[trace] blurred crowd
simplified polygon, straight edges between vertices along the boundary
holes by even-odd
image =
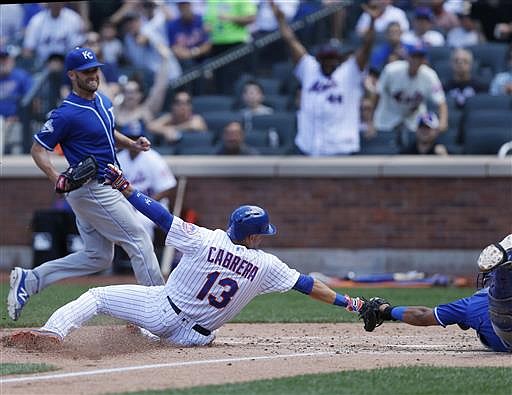
[[[301,86],[288,59],[288,51],[282,42],[271,43],[253,56],[242,57],[175,89],[170,89],[169,84],[189,71],[278,29],[278,23],[267,0],[235,1],[198,0],[194,1],[150,0],[93,0],[68,2],[7,4],[0,6],[0,79],[1,153],[23,154],[26,136],[38,131],[48,115],[71,90],[64,68],[64,56],[77,45],[91,48],[103,64],[100,89],[112,99],[118,130],[130,137],[145,136],[152,141],[156,150],[165,154],[263,155],[296,153],[295,140],[297,132],[296,113],[301,111]],[[444,0],[368,0],[368,4],[379,11],[375,23],[376,38],[364,78],[359,120],[360,143],[350,154],[496,154],[512,137],[512,2],[492,0],[482,1]],[[351,5],[332,13],[323,29],[324,37],[311,33],[315,26],[297,31],[297,35],[312,52],[326,41],[345,50],[358,48],[370,24],[370,16],[360,8],[361,1],[353,1]],[[340,6],[337,0],[274,0],[288,22],[292,23],[326,7]],[[404,84],[404,75],[416,69],[414,83]]]

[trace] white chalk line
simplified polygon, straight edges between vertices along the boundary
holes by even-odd
[[[406,344],[408,345],[400,344],[387,344],[383,346],[386,347],[396,348],[409,349],[437,349],[449,351],[451,349],[456,350],[453,344],[449,345],[445,344],[437,345],[433,344],[425,345]]]
[[[267,356],[257,356],[221,359],[205,360],[201,360],[145,365],[123,367],[66,373],[42,375],[40,376],[26,376],[3,379],[0,379],[0,384],[40,381],[47,380],[54,380],[112,373],[119,373],[137,370],[143,370],[165,368],[183,367],[188,366],[238,362],[268,360],[289,358],[302,357],[313,357],[333,355],[337,353],[333,351],[328,352],[298,353],[281,355]]]
[[[375,346],[376,347],[404,349],[420,349],[431,350],[429,349],[438,350],[448,351],[452,350],[455,351],[460,349],[451,344],[427,344],[429,345],[421,344],[383,344]],[[221,343],[228,345],[245,345],[250,344],[247,342],[234,340],[228,339],[230,340],[225,340]],[[315,336],[308,336],[308,340],[314,339],[326,341],[331,340],[331,337]],[[281,337],[280,340],[284,339],[286,340],[305,339],[302,337]],[[364,347],[362,344],[358,346]]]

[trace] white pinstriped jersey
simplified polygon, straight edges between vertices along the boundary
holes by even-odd
[[[25,29],[23,47],[29,49],[34,50],[36,55],[36,66],[39,67],[47,60],[50,55],[55,53],[65,55],[66,52],[82,44],[85,38],[83,33],[85,27],[81,16],[76,12],[64,6],[57,17],[53,17],[49,9],[42,10],[34,15],[29,21]]]
[[[386,65],[379,78],[377,85],[377,90],[379,94],[379,101],[375,111],[374,119],[374,123],[377,130],[388,131],[392,130],[403,122],[406,127],[412,131],[417,130],[418,120],[419,116],[427,112],[427,101],[431,101],[437,105],[445,101],[445,96],[442,85],[435,71],[424,64],[419,67],[417,75],[412,78],[408,73],[409,67],[408,62],[399,60]]]
[[[165,291],[176,305],[193,320],[209,330],[215,330],[234,317],[257,295],[272,292],[285,292],[291,289],[298,280],[300,273],[288,266],[275,256],[261,250],[249,249],[243,246],[234,244],[224,230],[211,230],[188,223],[175,216],[167,236],[166,244],[172,245],[184,254],[181,261],[171,274],[165,286]]]
[[[360,101],[363,94],[362,80],[363,74],[353,56],[337,67],[330,77],[323,75],[318,61],[310,55],[304,55],[296,66],[295,73],[302,85],[300,110],[298,114],[298,128],[295,143],[303,152],[313,156],[326,155],[346,154],[359,151],[360,147],[359,133],[360,121]]]

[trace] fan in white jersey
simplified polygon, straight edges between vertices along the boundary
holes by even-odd
[[[132,188],[120,170],[112,164],[105,170],[107,182],[122,192],[128,201],[167,232],[166,244],[173,246],[183,254],[180,264],[172,272],[164,286],[117,285],[91,289],[75,300],[58,309],[41,329],[16,333],[11,336],[11,344],[18,345],[37,344],[49,342],[60,343],[70,331],[79,327],[98,313],[106,314],[129,322],[143,328],[152,336],[173,344],[190,346],[210,344],[214,339],[216,330],[234,317],[257,295],[273,292],[284,292],[294,289],[320,301],[342,307],[349,311],[360,312],[366,304],[363,299],[340,295],[320,281],[291,268],[275,256],[258,249],[264,235],[276,234],[276,227],[270,223],[268,213],[260,207],[245,205],[234,210],[230,217],[227,230],[211,230],[188,223],[168,212],[162,205]]]
[[[418,119],[427,112],[427,102],[430,101],[437,105],[437,112],[439,116],[439,129],[442,133],[447,129],[448,111],[444,92],[440,81],[435,71],[425,64],[426,56],[426,47],[418,46],[410,49],[408,59],[403,61],[401,60],[389,63],[383,70],[377,83],[376,108],[374,115],[374,126],[380,132],[390,132],[397,131],[400,135],[402,127],[411,132],[415,132],[418,125]]]
[[[371,17],[371,23],[361,46],[353,56],[337,46],[327,44],[318,51],[316,58],[310,55],[296,37],[293,31],[287,23],[283,13],[270,1],[282,35],[290,48],[296,75],[301,84],[301,104],[298,114],[297,136],[295,140],[296,148],[296,154],[302,154],[316,156],[351,154],[360,150],[359,130],[360,126],[360,102],[364,92],[363,85],[363,74],[369,59],[374,40],[374,21],[378,11],[363,4],[364,9]]]
[[[129,149],[125,149],[118,154],[118,160],[125,176],[136,189],[165,205],[169,205],[166,201],[169,197],[171,191],[177,184],[176,179],[162,156],[157,152],[153,150],[144,152],[139,152]],[[153,241],[154,237],[154,223],[141,213],[134,209],[137,219],[143,226],[146,231],[150,236]],[[135,140],[142,136],[139,134],[127,136]]]

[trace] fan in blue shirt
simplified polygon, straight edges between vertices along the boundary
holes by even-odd
[[[18,108],[19,102],[30,89],[32,84],[32,77],[25,71],[15,67],[15,58],[6,50],[0,48],[0,115],[5,118],[18,117]]]

